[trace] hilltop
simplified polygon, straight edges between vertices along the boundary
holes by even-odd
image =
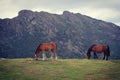
[[[40,43],[43,43],[53,41],[57,43],[57,52],[59,57],[62,58],[84,58],[87,50],[91,45],[97,43],[106,44],[110,46],[111,54],[111,59],[120,59],[120,54],[119,50],[120,46],[120,35],[119,37],[120,31],[120,26],[118,26],[112,23],[100,20],[95,19],[85,15],[78,13],[73,13],[68,11],[64,11],[62,15],[47,13],[49,12],[40,11],[42,12],[34,12],[30,10],[22,10],[17,14],[19,15],[11,19],[0,19],[0,57],[9,58],[17,58],[34,57],[34,52],[37,47]]]

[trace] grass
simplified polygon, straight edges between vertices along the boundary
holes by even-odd
[[[40,60],[39,61],[35,61],[35,60],[31,58],[17,59],[2,59],[1,57],[0,62],[0,80],[120,80],[120,60],[112,60],[106,61],[100,60],[96,60],[78,59],[62,59],[54,60],[48,59],[44,61]]]

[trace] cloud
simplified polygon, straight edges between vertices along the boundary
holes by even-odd
[[[116,22],[115,24],[120,26],[120,22]]]
[[[101,19],[105,20],[103,19],[107,20],[115,18],[119,16],[120,16],[119,12],[120,14],[120,12],[116,10],[107,8],[98,8],[100,9],[96,8],[92,8],[85,7],[78,9],[72,9],[71,11],[77,12],[81,12],[81,13],[95,18]]]
[[[66,10],[77,13],[82,13],[82,14],[90,16],[94,18],[101,19],[106,21],[113,22],[118,24],[120,21],[118,18],[120,17],[120,1],[118,0],[36,0],[32,1],[28,0],[0,0],[0,5],[3,7],[0,7],[0,13],[1,11],[0,18],[8,18],[6,17],[11,18],[17,16],[19,11],[23,9],[27,9],[35,11],[46,11],[52,13],[62,14],[63,11]]]
[[[12,3],[11,5],[11,0],[1,0],[0,3],[1,6],[0,9],[1,14],[0,12],[0,18],[11,18],[17,16],[17,7],[15,7]]]

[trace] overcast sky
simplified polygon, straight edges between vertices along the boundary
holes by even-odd
[[[50,13],[62,14],[65,10],[75,13],[80,13],[84,15],[85,15],[98,19],[114,23],[120,26],[120,0],[0,0],[0,18],[12,18],[16,16],[17,16],[19,11],[24,9],[36,11],[40,12],[41,11],[46,11]]]

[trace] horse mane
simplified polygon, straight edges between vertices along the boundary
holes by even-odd
[[[93,44],[88,50],[87,53],[89,53],[93,50],[91,49],[97,44]]]
[[[43,44],[39,44],[39,45],[36,50],[35,53],[35,54],[39,52],[40,51],[39,47]]]

